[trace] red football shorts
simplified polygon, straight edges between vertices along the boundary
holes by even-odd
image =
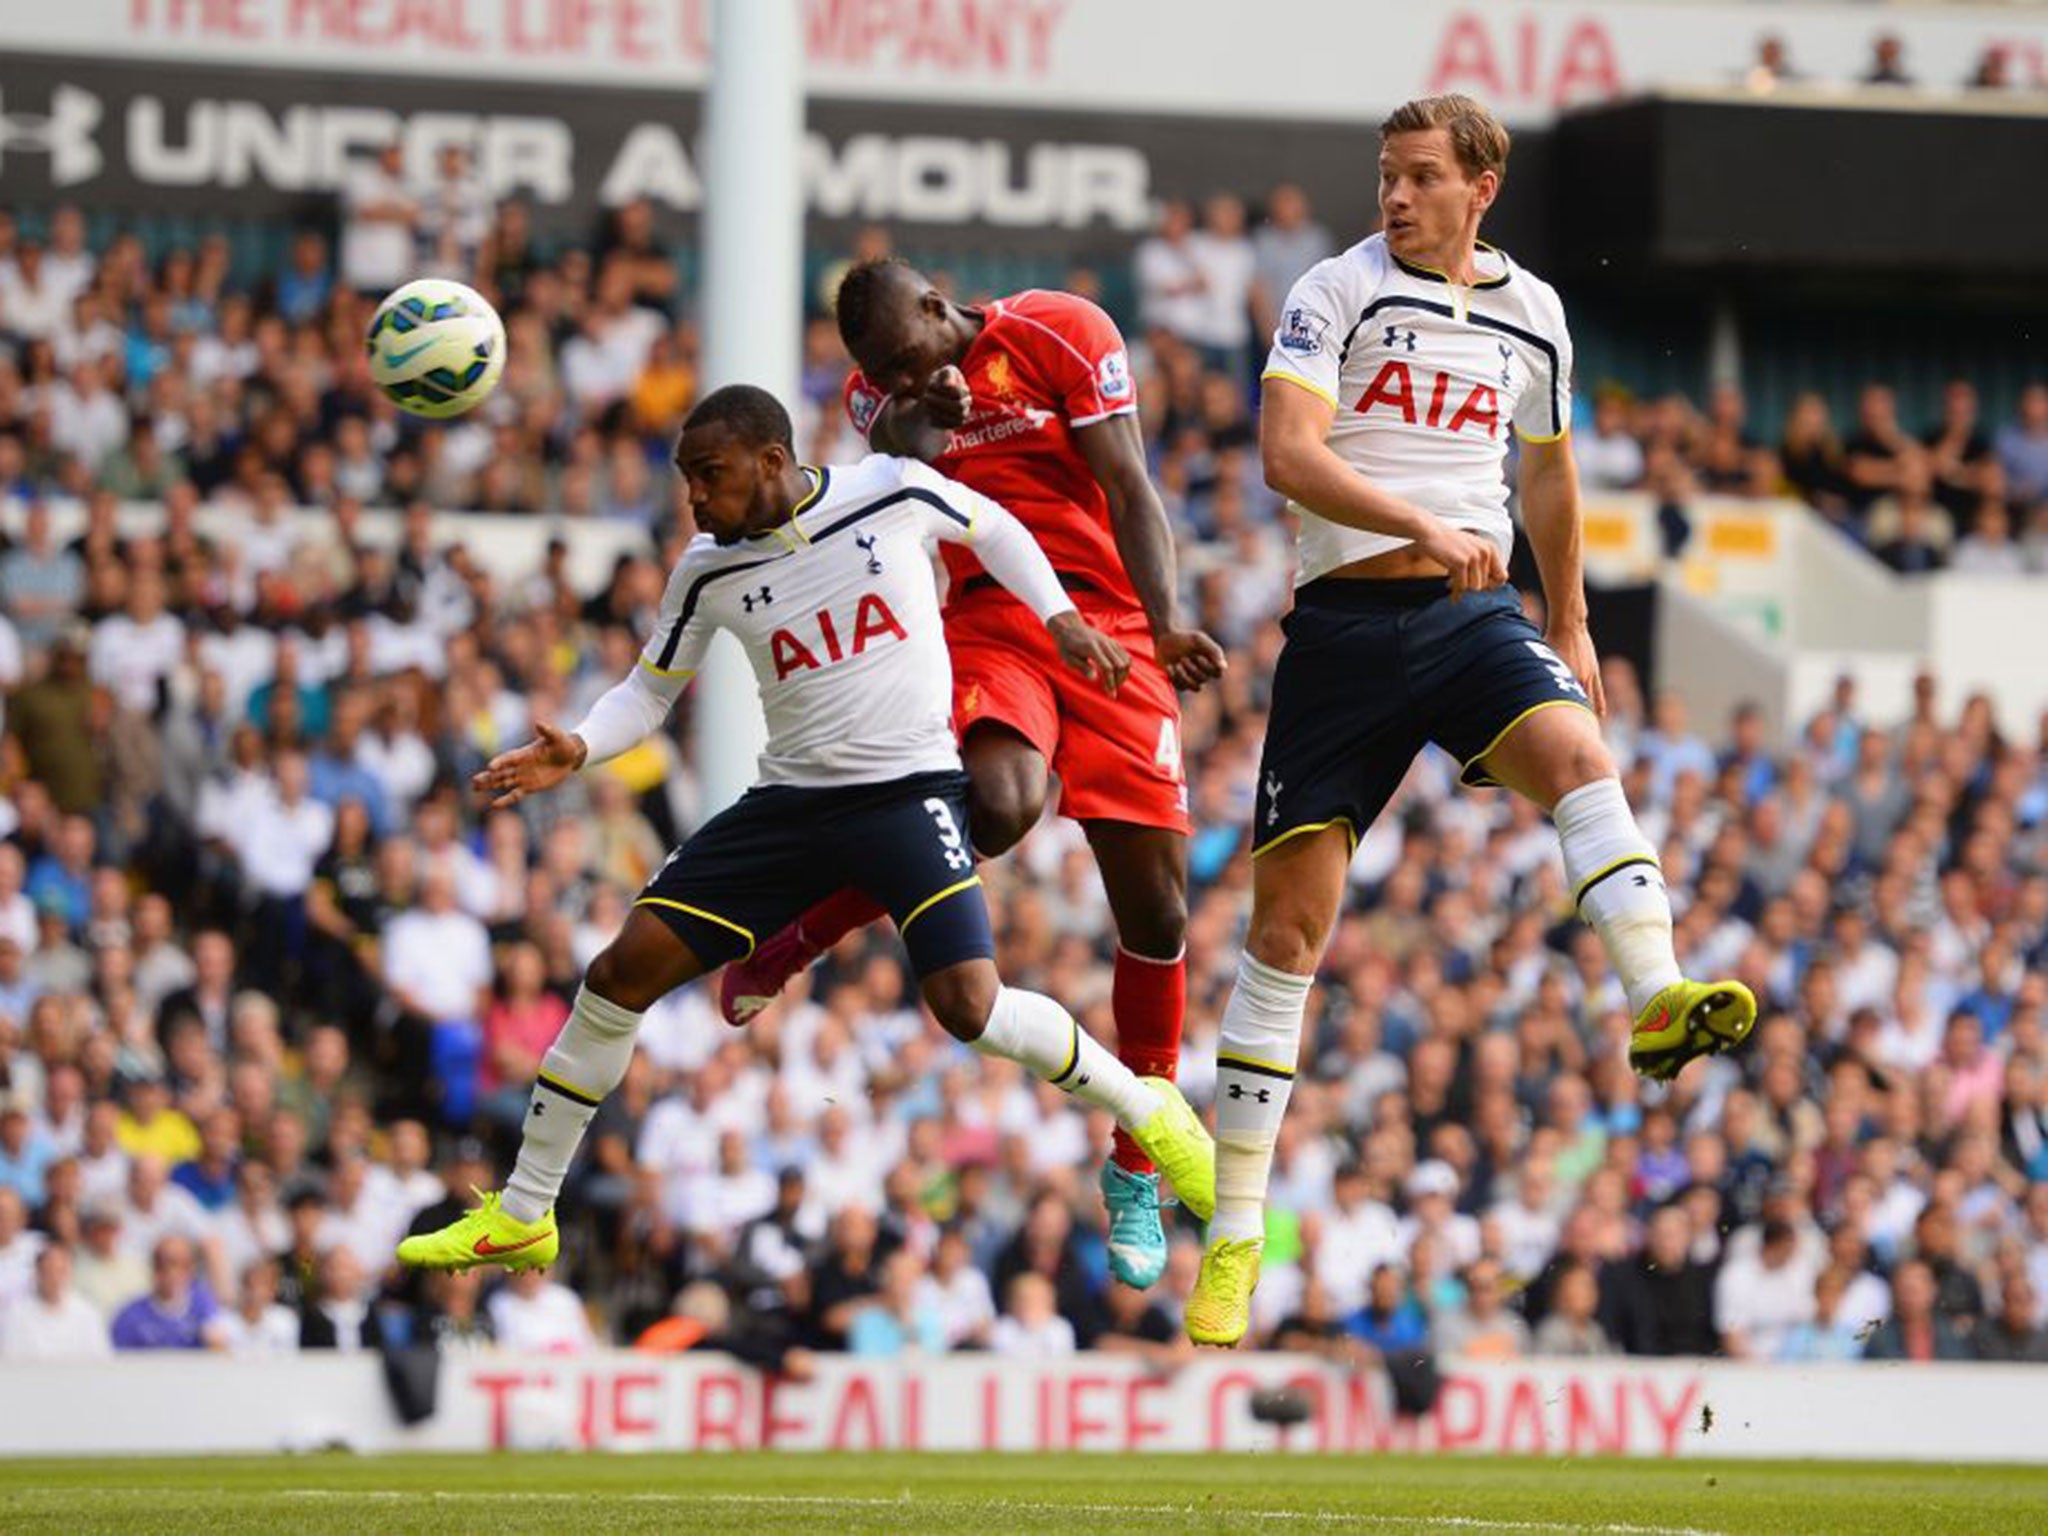
[[[1045,627],[1023,606],[998,598],[956,604],[946,611],[946,632],[953,674],[955,728],[962,741],[975,724],[993,720],[1019,733],[1037,749],[1060,779],[1060,813],[1076,820],[1112,820],[1188,833],[1191,829],[1180,747],[1180,714],[1176,692],[1156,657],[1148,626],[1141,614],[1081,611],[1088,622],[1118,641],[1132,657],[1132,668],[1115,697],[1065,664]]]

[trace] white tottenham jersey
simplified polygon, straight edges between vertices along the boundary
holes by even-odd
[[[1378,233],[1309,269],[1289,293],[1263,377],[1307,389],[1336,408],[1327,443],[1375,485],[1422,507],[1448,523],[1494,539],[1506,559],[1513,541],[1503,466],[1510,427],[1527,441],[1555,441],[1569,428],[1572,351],[1561,302],[1552,288],[1490,246],[1477,251],[1480,279],[1470,287],[1450,283],[1439,273],[1399,261]],[[1409,542],[1401,538],[1345,527],[1302,507],[1297,584]]]
[[[876,454],[851,465],[807,469],[815,487],[787,524],[729,546],[699,534],[669,578],[657,624],[640,660],[641,672],[671,700],[698,668],[712,634],[723,628],[741,640],[758,682],[769,737],[758,767],[761,783],[817,787],[882,781],[961,765],[952,728],[951,675],[930,548],[934,540],[974,544],[1016,541],[1034,557],[1052,604],[1071,609],[1043,555],[1006,510],[991,500],[913,460]]]

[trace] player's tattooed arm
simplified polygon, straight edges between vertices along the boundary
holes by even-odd
[[[972,398],[961,370],[950,365],[935,372],[920,394],[913,398],[891,397],[878,409],[869,430],[870,445],[881,452],[933,462],[947,451],[952,430],[966,423],[972,407]]]
[[[1540,576],[1547,611],[1545,640],[1578,679],[1596,713],[1605,715],[1605,700],[1597,657],[1589,632],[1583,573],[1583,522],[1577,473],[1568,435],[1549,442],[1522,441],[1518,496],[1522,521]]]
[[[1143,442],[1135,414],[1113,415],[1077,429],[1075,439],[1105,495],[1118,550],[1151,629],[1158,658],[1176,688],[1193,692],[1221,675],[1228,665],[1223,647],[1198,628],[1183,628],[1179,620],[1175,547],[1167,514],[1147,471]]]

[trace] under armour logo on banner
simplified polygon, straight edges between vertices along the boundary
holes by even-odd
[[[102,105],[94,94],[70,85],[58,85],[52,90],[48,115],[0,111],[0,170],[4,170],[7,154],[38,150],[49,154],[51,183],[65,187],[92,179],[103,167],[103,157],[94,135],[102,116]]]

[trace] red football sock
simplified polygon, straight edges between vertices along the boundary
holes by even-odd
[[[1186,989],[1184,953],[1169,960],[1157,960],[1135,955],[1120,946],[1115,959],[1112,1004],[1117,1031],[1119,1059],[1137,1075],[1175,1078],[1184,1023]],[[1151,1173],[1154,1166],[1122,1129],[1116,1130],[1112,1158],[1121,1167],[1133,1173]]]
[[[821,901],[805,912],[797,921],[797,927],[803,940],[821,951],[829,950],[848,934],[871,924],[887,915],[886,908],[877,903],[865,892],[856,888],[846,888]]]

